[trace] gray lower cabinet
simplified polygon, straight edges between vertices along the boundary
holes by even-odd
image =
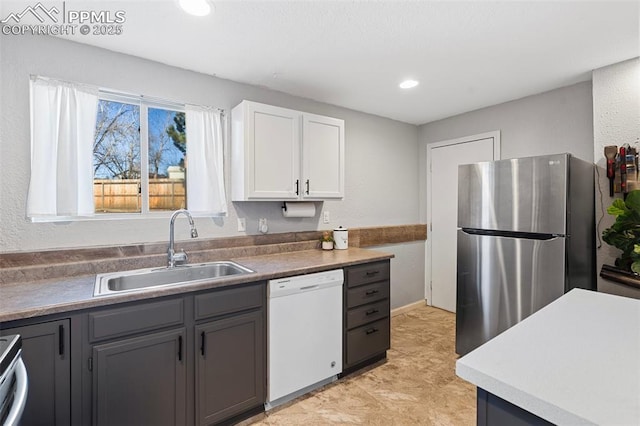
[[[70,327],[68,318],[61,320],[5,329],[1,330],[2,335],[20,334],[22,338],[22,355],[28,374],[29,386],[27,402],[21,424],[26,425],[41,425],[45,426],[56,425],[69,425],[71,421],[71,387]]]
[[[186,363],[183,346],[186,339],[186,332],[184,328],[160,332],[93,346],[93,406],[94,424],[99,426],[146,425],[186,425]]]
[[[344,305],[344,338],[343,375],[349,373],[386,356],[386,351],[390,346],[390,262],[386,260],[345,268]]]
[[[54,316],[34,324],[35,319],[0,325],[0,335],[21,334],[23,341],[23,356],[29,376],[29,392],[22,425],[65,425],[76,424],[92,424],[97,426],[214,424],[235,422],[263,410],[266,392],[266,286],[264,281],[192,293],[92,309],[63,318]]]
[[[264,281],[155,300],[136,302],[108,308],[95,309],[86,314],[86,339],[89,357],[92,423],[96,426],[214,424],[236,419],[250,411],[263,408],[266,384],[266,329],[264,315],[266,299]]]
[[[477,388],[477,426],[552,426],[553,424],[520,407],[517,406],[481,388]]]
[[[232,417],[252,408],[260,406],[264,403],[265,370],[264,329],[263,311],[259,310],[205,323],[197,326],[195,336],[198,340],[196,351],[196,401],[197,421],[199,425],[213,424]]]

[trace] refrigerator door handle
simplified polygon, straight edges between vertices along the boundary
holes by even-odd
[[[490,236],[534,240],[544,240],[542,241],[552,240],[558,238],[563,238],[566,236],[561,234],[541,233],[516,232],[510,231],[489,230],[472,228],[471,228],[461,228],[461,231],[469,235]]]

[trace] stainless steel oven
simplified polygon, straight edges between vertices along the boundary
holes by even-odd
[[[22,343],[20,335],[9,335],[7,336],[0,336],[0,424],[7,426],[16,426],[20,424],[20,420],[25,406],[27,397],[28,381],[26,369],[23,361],[21,357]]]

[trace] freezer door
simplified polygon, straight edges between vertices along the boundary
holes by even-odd
[[[463,355],[479,346],[564,294],[565,282],[565,239],[561,237],[554,237],[548,240],[541,240],[469,234],[459,229],[458,234],[457,290],[456,313],[456,353]]]
[[[567,170],[568,154],[555,155],[486,162],[459,166],[458,193],[458,227],[469,228],[566,235],[567,209],[567,185],[568,175]]]

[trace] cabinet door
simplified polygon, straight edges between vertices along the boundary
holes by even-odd
[[[311,199],[344,198],[344,120],[304,113],[303,118],[302,168],[303,180],[301,190],[304,198]]]
[[[196,326],[196,400],[197,420],[199,425],[206,425],[221,421],[264,403],[266,380],[265,371],[266,357],[263,311],[260,310]]]
[[[69,320],[61,320],[45,323],[2,330],[2,335],[20,334],[22,338],[22,357],[26,366],[29,384],[27,400],[21,424],[26,425],[69,425],[71,409],[70,384],[70,357],[69,353],[70,343]]]
[[[245,161],[247,169],[247,185],[248,199],[298,199],[301,188],[299,178],[300,150],[300,112],[277,107],[249,102],[247,105],[245,135],[247,139],[247,151]]]
[[[186,377],[185,328],[176,330],[156,333],[99,345],[93,346],[93,408],[94,424],[101,426],[107,425],[183,425],[186,421]]]

